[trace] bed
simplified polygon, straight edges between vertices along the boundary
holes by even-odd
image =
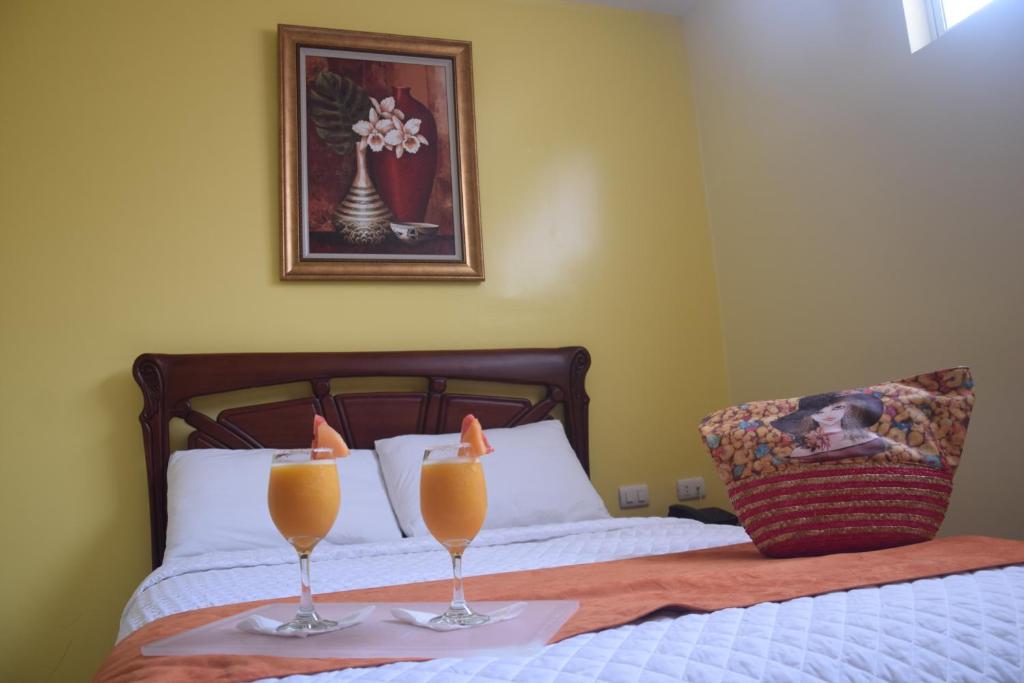
[[[241,548],[165,558],[168,523],[168,469],[175,420],[188,425],[187,446],[192,449],[256,449],[307,446],[310,417],[320,413],[356,448],[373,448],[377,441],[407,434],[440,434],[455,431],[463,413],[474,412],[488,430],[559,421],[583,472],[589,472],[587,373],[591,358],[584,348],[372,353],[142,355],[135,362],[134,375],[143,392],[142,428],[148,471],[154,571],[143,581],[124,608],[118,640],[159,618],[204,607],[295,595],[295,557],[288,548]],[[531,657],[479,657],[400,663],[295,676],[287,680],[346,681],[689,681],[1024,680],[1024,566],[1015,565],[698,614],[659,613],[638,622],[563,639]],[[739,544],[749,540],[741,528],[666,518],[601,518],[484,529],[467,555],[466,576],[595,562]],[[447,554],[429,537],[406,537],[372,542],[321,545],[314,554],[314,590],[321,593],[448,578]],[[231,406],[212,417],[194,407],[203,397],[274,385],[307,386],[306,395]],[[367,390],[369,377],[387,388]]]

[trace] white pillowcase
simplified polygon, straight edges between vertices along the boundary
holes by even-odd
[[[562,424],[555,419],[511,428],[484,430],[495,452],[481,457],[487,486],[488,511],[483,527],[487,529],[609,518],[608,511],[586,475],[566,437]],[[408,435],[379,440],[375,444],[388,494],[402,530],[409,536],[429,535],[420,511],[420,470],[425,450],[429,447],[459,442],[460,434],[442,435]]]
[[[211,552],[261,548],[290,547],[274,526],[268,510],[267,495],[271,457],[278,449],[229,450],[219,449],[196,449],[175,452],[171,457],[168,468],[168,522],[165,560]],[[349,456],[337,460],[342,496],[338,519],[326,538],[329,543],[343,544],[400,539],[402,535],[388,500],[375,454],[372,450],[352,450]]]

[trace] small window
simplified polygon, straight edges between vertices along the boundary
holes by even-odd
[[[944,30],[947,30],[981,9],[994,0],[938,0],[935,4],[940,6],[943,18]]]
[[[915,52],[944,34],[954,26],[992,2],[994,0],[903,0],[911,51]]]

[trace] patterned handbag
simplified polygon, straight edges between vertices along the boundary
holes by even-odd
[[[970,369],[959,367],[863,388],[789,399],[752,402],[720,410],[704,418],[699,428],[741,523],[763,555],[787,557],[872,550],[933,539],[944,518],[956,468],[959,464],[974,399]]]

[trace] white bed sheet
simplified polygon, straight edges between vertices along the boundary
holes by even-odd
[[[610,683],[658,681],[1024,681],[1024,566],[1015,566],[733,609],[661,618],[567,639],[532,657],[444,659],[290,677],[286,681],[455,681],[474,683],[497,681],[606,681]],[[688,520],[634,517],[483,532],[466,555],[466,575],[584,563],[740,543],[749,540],[739,527],[705,525]],[[157,617],[207,606],[294,595],[298,577],[294,556],[291,552],[255,551],[211,554],[170,562],[152,573],[132,596],[123,614],[119,639]],[[313,587],[319,593],[450,577],[447,554],[430,539],[409,540],[353,546],[321,546],[314,555]]]

